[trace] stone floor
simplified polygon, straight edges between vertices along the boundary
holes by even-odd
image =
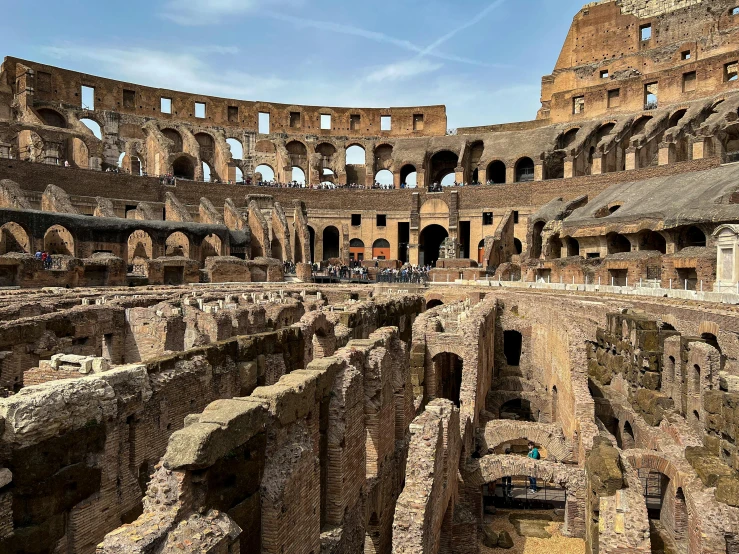
[[[553,510],[534,511],[519,511],[498,510],[496,515],[485,515],[485,524],[491,524],[495,532],[507,531],[513,540],[514,544],[513,548],[507,550],[487,548],[480,543],[480,554],[500,554],[505,552],[512,554],[585,554],[585,541],[561,536],[562,521],[549,521],[552,519],[556,520],[561,518],[553,516]],[[539,538],[532,536],[522,536],[517,532],[517,528],[526,534],[541,534],[542,529],[552,536],[549,538]],[[512,520],[519,520],[515,526]]]

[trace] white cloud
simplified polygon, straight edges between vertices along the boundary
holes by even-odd
[[[181,25],[193,26],[217,24],[227,18],[251,13],[261,8],[285,6],[294,7],[302,4],[304,0],[167,0],[161,16]]]
[[[402,80],[417,76],[423,74],[434,72],[442,68],[442,64],[422,59],[412,59],[410,60],[394,63],[375,69],[366,77],[366,81],[371,82],[382,82]]]

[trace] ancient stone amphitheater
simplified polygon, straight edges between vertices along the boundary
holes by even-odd
[[[602,0],[578,11],[553,72],[542,79],[542,107],[534,121],[448,130],[444,106],[377,109],[313,107],[230,100],[123,83],[11,57],[0,66],[0,554],[357,554],[524,554],[739,553],[739,30],[738,0]],[[282,184],[303,173],[305,187],[259,187],[269,171]],[[373,187],[381,172],[391,173],[394,189]],[[351,265],[365,267],[365,275],[324,270]],[[347,163],[349,149],[364,150],[364,163]],[[411,266],[433,266],[429,272],[403,273]],[[467,186],[437,187],[447,179]]]

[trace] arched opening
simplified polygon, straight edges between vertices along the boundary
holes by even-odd
[[[611,233],[606,236],[607,244],[607,250],[608,254],[627,253],[631,251],[631,244],[629,240],[623,235],[615,233]]]
[[[631,425],[627,420],[623,427],[623,431],[621,439],[621,448],[625,450],[631,449],[635,448],[636,444],[634,433]]]
[[[431,184],[443,184],[445,178],[448,185],[449,177],[451,174],[451,183],[453,183],[456,168],[458,164],[458,155],[448,150],[444,150],[434,154],[430,160],[430,167],[429,178]]]
[[[505,402],[501,407],[499,417],[500,419],[521,421],[534,422],[538,422],[538,413],[535,414],[530,401],[525,399],[518,398]]]
[[[558,234],[556,234],[550,237],[548,246],[549,250],[549,259],[558,259],[562,257],[562,242]]]
[[[177,256],[189,258],[190,252],[190,246],[188,237],[181,232],[175,232],[167,237],[165,244],[165,256]]]
[[[439,299],[432,299],[428,301],[426,305],[426,309],[429,310],[436,307],[444,305],[443,301]]]
[[[442,243],[448,236],[447,230],[443,227],[436,224],[432,224],[423,229],[419,236],[419,265],[425,266],[428,265],[434,267],[439,258],[439,250]]]
[[[172,142],[171,152],[175,153],[183,151],[183,141],[182,137],[180,133],[174,129],[166,128],[161,131],[161,133],[164,137]]]
[[[281,261],[283,260],[283,249],[282,244],[278,237],[274,237],[271,242],[271,257],[277,259]]]
[[[290,161],[293,166],[307,166],[307,147],[301,142],[293,140],[286,144],[286,148]]]
[[[191,159],[185,156],[181,156],[174,161],[172,166],[173,170],[173,175],[177,178],[192,180],[194,179],[194,165]]]
[[[51,254],[70,256],[75,256],[75,248],[74,239],[71,233],[64,227],[60,225],[54,225],[47,230],[44,236],[44,250]]]
[[[691,226],[684,232],[683,239],[683,248],[692,247],[705,247],[707,244],[706,239],[706,235],[699,228],[695,226]]]
[[[666,252],[666,240],[660,233],[653,231],[645,231],[640,238],[640,250],[658,251],[664,255]]]
[[[201,245],[201,251],[202,261],[205,262],[208,257],[221,256],[222,254],[222,243],[221,238],[214,234],[210,234],[203,241]]]
[[[372,252],[373,259],[378,260],[386,260],[390,259],[391,255],[390,250],[390,243],[385,239],[378,239],[373,243]]]
[[[525,157],[518,160],[515,167],[515,178],[516,182],[529,182],[534,180],[534,163],[532,159],[527,157]]]
[[[477,258],[478,264],[483,264],[483,260],[485,249],[485,239],[482,239],[478,244],[478,254]]]
[[[389,169],[392,165],[393,161],[392,159],[393,151],[393,147],[388,144],[382,144],[375,148],[375,170],[384,169]]]
[[[566,256],[570,257],[571,256],[580,256],[580,247],[579,242],[577,239],[570,237],[566,237],[563,241],[566,248]]]
[[[417,184],[417,172],[415,166],[410,164],[406,164],[401,168],[400,177],[401,184],[401,188],[416,188]]]
[[[306,178],[305,173],[301,168],[297,166],[292,166],[292,174],[291,176],[292,180],[302,186],[305,186],[306,182]]]
[[[685,115],[687,111],[686,109],[680,109],[673,114],[670,118],[668,124],[668,128],[675,127],[679,122]]]
[[[10,253],[31,253],[29,236],[23,227],[17,223],[13,222],[8,222],[0,227],[0,255],[4,255]]]
[[[350,146],[346,149],[346,165],[365,165],[366,161],[366,152],[364,148],[359,145],[355,144]]]
[[[275,179],[275,174],[273,169],[267,165],[263,164],[255,167],[255,178],[257,182],[273,182]]]
[[[67,127],[66,119],[58,112],[54,110],[46,108],[37,109],[37,113],[45,125],[53,127],[63,128]]]
[[[502,161],[496,160],[489,164],[486,172],[488,184],[506,184],[506,165]]]
[[[226,141],[230,148],[231,155],[233,160],[243,160],[243,147],[242,143],[238,140],[233,138],[226,139]]]
[[[101,140],[102,138],[102,133],[100,125],[96,121],[86,118],[84,118],[79,121],[84,124],[95,136],[97,138]]]
[[[503,337],[504,341],[504,354],[507,366],[517,367],[520,363],[522,352],[522,335],[520,332],[513,330],[506,330]]]
[[[558,139],[558,149],[565,149],[572,145],[575,141],[580,128],[573,128],[562,134]]]
[[[448,173],[441,181],[441,183],[440,183],[442,187],[452,187],[456,185],[456,174],[454,173]]]
[[[375,182],[383,188],[392,188],[394,184],[394,180],[392,172],[388,170],[381,170],[376,174],[375,178]]]
[[[520,240],[516,238],[514,238],[514,245],[515,251],[517,255],[521,255],[523,251],[523,249],[522,244]]]
[[[331,161],[330,159],[336,154],[336,150],[335,146],[330,143],[324,142],[317,145],[315,149],[316,153],[320,154],[323,159],[323,163],[327,164]]]
[[[533,259],[540,259],[542,252],[542,234],[545,223],[544,221],[537,221],[533,226],[532,239],[531,252],[530,257]]]
[[[364,260],[365,247],[364,242],[360,239],[356,238],[350,240],[350,260],[354,262],[360,262]]]
[[[214,156],[215,152],[215,142],[212,136],[206,133],[196,133],[194,136],[199,146],[199,150],[201,159],[205,159],[212,160]]]
[[[651,116],[645,116],[640,118],[633,124],[632,131],[632,135],[635,136],[641,134],[644,130],[647,124],[652,118]]]
[[[135,156],[130,156],[130,174],[136,176],[143,176],[143,170],[141,162],[139,158]]]
[[[339,230],[334,226],[328,226],[323,231],[323,257],[324,261],[340,258],[340,237]]]
[[[323,168],[321,178],[321,184],[325,186],[330,188],[334,188],[336,178],[335,174],[332,170],[327,168]]]
[[[141,271],[137,271],[137,266],[142,266],[153,257],[153,242],[151,236],[146,232],[142,230],[137,230],[130,234],[127,240],[127,263],[134,266],[134,272],[144,273]]]
[[[203,180],[205,182],[211,182],[211,169],[210,165],[206,162],[202,162]]]
[[[445,352],[436,355],[433,359],[434,367],[437,383],[437,398],[444,398],[450,400],[458,407],[460,406],[460,398],[463,367],[463,362],[460,357],[452,353]]]

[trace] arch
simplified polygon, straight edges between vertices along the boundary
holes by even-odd
[[[304,171],[301,167],[297,166],[293,166],[292,169],[291,180],[305,187],[306,181],[306,175]]]
[[[682,248],[693,247],[705,247],[707,244],[706,236],[701,229],[695,226],[691,226],[685,230],[682,236]]]
[[[388,144],[381,144],[375,148],[375,157],[376,169],[390,169],[393,164],[392,154],[393,156],[393,147]]]
[[[67,123],[66,119],[62,114],[55,110],[48,108],[41,108],[37,110],[37,113],[45,125],[53,127],[63,128],[67,128]]]
[[[381,260],[385,260],[390,259],[391,255],[390,250],[390,243],[385,239],[378,239],[374,241],[372,249],[372,255],[373,259]]]
[[[432,224],[424,228],[419,235],[419,265],[425,266],[428,265],[434,267],[439,257],[439,250],[442,243],[448,236],[448,231],[440,225],[436,224]]]
[[[11,252],[32,254],[29,236],[25,229],[20,224],[13,222],[4,223],[0,228],[0,256]]]
[[[136,230],[130,234],[127,240],[127,263],[130,265],[143,265],[146,260],[152,259],[153,255],[153,242],[151,236],[146,232],[142,230]]]
[[[486,174],[487,176],[487,182],[493,184],[506,184],[506,171],[507,171],[505,163],[499,160],[495,160],[488,165]]]
[[[666,254],[666,241],[662,234],[658,232],[647,230],[640,235],[640,250],[644,250],[657,251],[663,254]]]
[[[394,177],[392,172],[386,169],[383,169],[376,174],[375,178],[375,182],[383,186],[388,187],[392,187],[394,183]]]
[[[181,134],[177,130],[170,128],[166,128],[160,131],[162,135],[173,143],[172,152],[175,153],[183,151],[183,140]]]
[[[346,148],[346,165],[365,165],[366,161],[366,151],[364,147],[358,144],[353,144]]]
[[[338,258],[340,257],[340,234],[338,229],[334,226],[329,226],[324,228],[322,236],[323,242],[323,258],[325,261]]]
[[[542,251],[542,234],[545,223],[544,221],[537,221],[533,226],[532,242],[531,246],[530,257],[536,259],[540,258]]]
[[[548,242],[549,258],[552,259],[558,259],[562,257],[562,241],[560,238],[558,233],[551,236]]]
[[[350,240],[350,259],[356,262],[360,262],[364,260],[365,246],[364,242],[361,239],[355,238]]]
[[[256,153],[268,154],[272,154],[276,153],[276,149],[275,144],[268,140],[261,140],[256,143],[255,148]]]
[[[522,348],[523,338],[521,332],[514,330],[505,330],[503,335],[504,343],[504,354],[507,365],[515,367],[519,366],[522,354]]]
[[[611,134],[615,127],[615,122],[608,122],[600,126],[596,133],[596,144],[600,143],[603,138]]]
[[[286,149],[289,155],[302,156],[307,156],[307,148],[305,144],[297,140],[292,140],[286,144]]]
[[[430,183],[441,183],[451,175],[455,174],[459,159],[457,154],[449,150],[441,150],[431,156],[429,165],[430,169],[429,174]]]
[[[560,135],[557,142],[558,149],[565,149],[572,145],[575,141],[580,128],[572,128],[565,132]]]
[[[685,115],[688,110],[684,108],[678,110],[673,113],[669,120],[668,124],[668,128],[675,127],[679,122]]]
[[[226,141],[230,148],[231,155],[233,160],[243,160],[243,144],[238,140],[234,138],[228,138]]]
[[[193,162],[188,156],[180,156],[172,163],[172,172],[175,177],[190,180],[194,180],[194,174],[195,170]]]
[[[179,256],[189,258],[190,256],[190,242],[188,237],[183,233],[178,231],[173,233],[168,236],[165,242],[165,256]]]
[[[78,121],[83,124],[91,131],[96,138],[102,140],[102,131],[101,126],[98,122],[88,118],[83,118]]]
[[[271,241],[271,257],[282,261],[284,260],[282,243],[276,235]]]
[[[563,243],[566,249],[566,256],[571,257],[576,256],[580,256],[580,245],[578,240],[572,237],[566,237],[563,239]]]
[[[211,234],[204,238],[201,244],[201,258],[204,263],[208,257],[221,256],[222,254],[222,240],[216,234]]]
[[[400,176],[401,188],[415,188],[417,185],[417,171],[415,166],[411,164],[406,164],[401,168],[400,172]]]
[[[201,157],[205,154],[212,154],[215,146],[215,142],[213,137],[209,133],[199,132],[193,135],[200,148]]]
[[[496,420],[487,423],[484,430],[485,443],[489,452],[497,449],[503,444],[518,440],[525,440],[545,449],[547,453],[546,459],[559,462],[569,460],[572,455],[572,451],[563,434],[557,420],[553,417],[554,424],[531,424],[519,421],[515,423],[504,420]]]
[[[445,398],[451,401],[458,407],[460,406],[460,399],[463,369],[463,362],[462,358],[455,354],[450,352],[441,352],[432,358],[434,369],[434,373],[436,380],[436,398]]]
[[[427,302],[426,306],[426,310],[429,310],[436,307],[445,305],[444,304],[444,302],[440,299],[431,299]]]
[[[607,246],[607,253],[609,254],[626,253],[631,252],[631,244],[628,238],[623,235],[616,233],[610,233],[606,236]]]
[[[532,422],[538,422],[538,413],[536,416],[535,414],[530,400],[523,398],[515,398],[505,402],[500,406],[499,419]]]
[[[534,169],[535,165],[533,160],[528,157],[523,157],[518,160],[515,165],[515,182],[529,182],[534,180]]]
[[[652,120],[652,116],[642,116],[636,120],[632,126],[632,135],[636,135],[641,134],[644,130],[647,124]]]
[[[237,183],[243,183],[244,181],[244,176],[243,172],[239,167],[235,167],[234,170],[234,181]]]
[[[521,242],[518,238],[514,238],[514,247],[517,255],[521,255],[523,251],[523,247]]]
[[[326,142],[318,144],[315,148],[316,153],[320,154],[323,158],[329,158],[335,155],[337,151],[335,146],[333,144]]]
[[[56,224],[49,228],[44,235],[44,250],[51,254],[71,256],[75,256],[75,243],[74,238],[70,231],[61,225]]]
[[[621,444],[620,449],[627,450],[632,449],[636,447],[636,442],[634,433],[633,428],[629,421],[625,421],[623,427],[621,435]]]
[[[275,174],[274,169],[270,166],[266,164],[261,164],[255,168],[254,172],[256,178],[257,174],[261,175],[261,181],[265,182],[274,181],[275,179]]]

